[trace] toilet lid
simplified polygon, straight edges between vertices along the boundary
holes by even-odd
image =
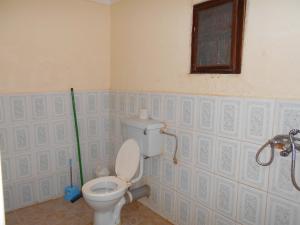
[[[117,155],[115,167],[115,171],[118,177],[123,180],[127,182],[131,180],[134,176],[138,168],[140,159],[140,149],[137,142],[136,141],[132,139],[128,139],[128,140],[124,142],[119,151]]]

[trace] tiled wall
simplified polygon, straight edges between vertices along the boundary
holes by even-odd
[[[145,180],[151,187],[151,197],[142,202],[175,224],[186,225],[229,225],[233,224],[254,225],[300,225],[300,194],[292,187],[290,177],[290,158],[281,158],[277,152],[273,165],[269,167],[259,167],[254,160],[256,151],[265,140],[278,133],[287,133],[290,128],[300,128],[300,102],[205,96],[196,96],[150,93],[88,92],[81,92],[76,95],[77,101],[81,143],[83,154],[85,181],[92,179],[94,168],[98,165],[112,167],[114,163],[115,150],[118,150],[122,142],[120,119],[125,116],[136,116],[141,108],[148,108],[152,118],[166,122],[170,130],[179,136],[179,164],[175,166],[172,162],[172,155],[175,143],[172,137],[165,137],[164,152],[162,156],[146,160],[145,165]],[[69,183],[68,164],[69,157],[76,158],[75,152],[76,148],[70,100],[70,94],[66,93],[52,93],[9,95],[0,95],[0,146],[2,158],[5,203],[7,211],[63,195],[63,188]],[[298,158],[297,174],[300,174],[300,162]],[[78,169],[75,170],[77,185],[78,183]]]
[[[13,95],[0,95],[0,146],[2,158],[2,166],[3,172],[5,207],[7,211],[39,202],[43,201],[63,195],[64,186],[69,185],[69,166],[68,162],[69,158],[74,158],[73,162],[77,162],[76,157],[76,146],[70,92],[60,93],[23,94]],[[109,92],[78,92],[76,95],[82,153],[84,169],[84,180],[86,181],[92,178],[94,168],[98,165],[110,167],[113,161],[114,153],[112,147],[110,135],[106,129],[111,121],[109,115],[110,102],[109,97]],[[73,163],[75,183],[79,184],[79,171],[77,163]]]
[[[114,133],[115,143],[120,143],[119,119],[124,116],[132,116],[137,114],[140,108],[148,108],[152,118],[167,122],[170,131],[176,133],[179,138],[179,164],[175,166],[171,160],[174,147],[174,138],[165,136],[164,152],[162,156],[146,160],[145,167],[145,179],[151,187],[151,198],[142,202],[175,224],[184,225],[232,225],[236,224],[251,225],[300,225],[300,193],[293,188],[290,177],[290,165],[291,157],[281,158],[277,152],[272,167],[264,167],[258,166],[255,160],[256,151],[266,140],[276,134],[286,133],[292,128],[300,128],[300,102],[292,101],[279,101],[264,99],[253,99],[205,96],[197,96],[151,93],[120,93],[114,92],[111,97],[113,125],[112,129]],[[298,156],[297,176],[300,184],[300,161]]]

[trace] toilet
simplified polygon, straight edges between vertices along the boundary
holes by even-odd
[[[143,120],[136,118],[129,119],[124,119],[121,121],[122,125],[122,129],[123,139],[126,140],[121,147],[117,155],[115,165],[115,170],[116,176],[109,176],[97,178],[90,181],[83,185],[82,190],[83,196],[88,205],[94,209],[94,225],[116,225],[120,224],[120,216],[121,210],[126,201],[124,196],[126,192],[130,194],[128,190],[132,185],[136,183],[142,178],[143,172],[143,163],[144,157],[151,157],[161,154],[162,142],[162,136],[159,129],[164,126],[160,122],[152,120]],[[138,169],[139,169],[138,175],[135,176]]]

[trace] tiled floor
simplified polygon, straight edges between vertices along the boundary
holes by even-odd
[[[6,225],[92,225],[93,213],[92,209],[86,204],[82,198],[74,203],[73,204],[65,201],[61,198],[43,203],[17,210],[6,214]],[[136,202],[130,204],[123,207],[121,217],[122,225],[171,225],[171,224],[152,211],[141,204]]]

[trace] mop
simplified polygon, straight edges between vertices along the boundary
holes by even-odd
[[[83,186],[83,177],[82,164],[81,157],[80,144],[78,127],[76,111],[76,106],[75,101],[74,92],[73,88],[71,88],[72,108],[73,108],[74,122],[76,136],[77,144],[77,152],[79,164],[80,173],[80,177],[81,187]],[[78,200],[78,199],[82,197],[82,194],[79,187],[73,186],[72,177],[72,161],[70,158],[70,186],[67,186],[65,189],[65,194],[64,199],[73,203],[74,202]]]
[[[70,175],[70,186],[65,187],[64,194],[65,192],[64,199],[67,201],[74,202],[80,198],[81,196],[81,192],[78,186],[73,186],[72,173],[72,159],[69,159]]]

